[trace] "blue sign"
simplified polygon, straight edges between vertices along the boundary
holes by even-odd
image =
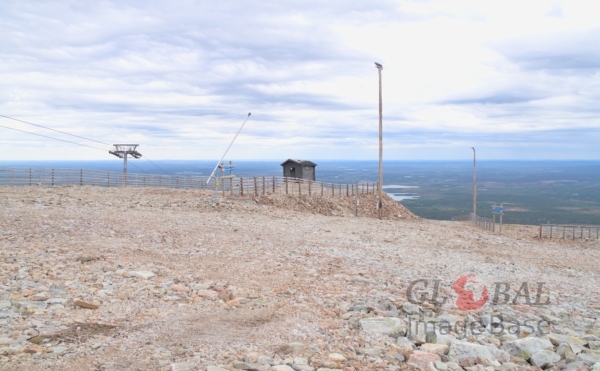
[[[493,206],[492,208],[492,212],[495,213],[502,213],[503,211],[503,207],[497,206]]]

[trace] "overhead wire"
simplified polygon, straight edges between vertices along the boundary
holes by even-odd
[[[44,135],[26,131],[9,127],[1,125],[0,126],[0,127],[25,133],[42,137],[55,140],[86,147],[100,150],[104,152],[107,150],[103,149],[96,147],[74,142],[56,138]],[[130,164],[138,169],[142,172],[146,174],[148,174],[147,173],[132,162],[128,163]]]
[[[101,144],[112,146],[111,144],[84,137],[55,129],[45,126],[33,123],[12,117],[0,114],[0,117],[2,117],[23,123],[34,126],[57,132],[75,137],[82,139],[87,140]],[[25,133],[41,136],[52,139],[58,140],[69,143],[85,146],[85,145],[77,143],[59,139],[46,136],[39,134],[29,132],[4,126],[0,126],[2,127],[14,130],[21,131]],[[163,172],[168,175],[166,171],[160,167],[151,160],[145,156],[141,157],[145,159],[151,163],[157,168]],[[96,148],[97,147],[86,146],[92,148]],[[138,167],[142,171],[142,170]]]
[[[101,144],[112,146],[111,144],[106,143],[92,139],[73,134],[72,134],[62,131],[37,124],[18,119],[4,115],[0,115],[0,117],[2,117],[20,122],[31,125],[43,128],[49,130],[72,136],[91,141]]]
[[[141,157],[147,160],[151,163],[156,167],[162,171],[166,174],[169,175],[167,172],[160,167],[147,157],[144,155]]]
[[[1,125],[0,126],[1,127],[7,129],[13,130],[25,133],[42,137],[60,141],[77,145],[91,148],[96,149],[103,151],[106,151],[106,149],[103,149],[96,147],[88,145],[70,141],[56,138],[44,135],[26,131]]]

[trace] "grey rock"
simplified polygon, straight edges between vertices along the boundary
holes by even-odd
[[[294,357],[293,362],[294,364],[301,365],[306,365],[308,364],[308,360],[304,358],[300,357]]]
[[[451,335],[441,334],[437,334],[435,343],[440,344],[444,344],[450,346],[452,343],[453,342],[458,340],[453,336]]]
[[[192,286],[192,290],[198,291],[201,290],[206,290],[210,289],[211,285],[210,284],[202,283],[197,283]]]
[[[413,349],[417,349],[416,348],[415,344],[405,337],[398,337],[396,340],[396,345],[402,346],[403,345],[408,345],[412,347]]]
[[[367,311],[367,306],[362,304],[356,304],[350,308],[349,311]]]
[[[435,343],[435,333],[436,323],[432,321],[421,320],[413,319],[411,318],[409,322],[409,328],[405,336],[411,341],[418,345],[428,342],[428,334],[430,333],[434,335],[429,335],[429,341]]]
[[[375,333],[388,335],[393,337],[404,336],[406,333],[406,323],[402,319],[394,317],[387,317],[385,318],[366,318],[360,320],[360,326],[363,331]]]
[[[380,356],[383,352],[385,349],[381,347],[374,347],[358,348],[359,347],[355,348],[357,354],[364,355],[376,356]]]
[[[570,345],[572,350],[576,353],[582,352],[585,348],[584,346],[588,344],[588,342],[581,338],[574,336],[558,334],[553,333],[548,335],[548,339],[550,340],[553,345],[558,346],[563,343],[566,343]]]
[[[54,286],[50,288],[50,294],[57,295],[63,295],[67,294],[67,291],[57,286]]]
[[[45,301],[46,303],[51,305],[54,304],[63,304],[67,302],[68,300],[69,299],[61,298],[51,298]]]
[[[461,365],[466,365],[480,363],[484,363],[488,364],[493,361],[498,361],[498,357],[499,355],[502,361],[508,361],[510,357],[497,349],[478,344],[462,341],[454,341],[451,345],[448,354],[448,359],[456,362]]]
[[[559,356],[568,363],[575,362],[577,358],[576,354],[573,352],[570,345],[566,343],[562,343],[557,347],[556,351]]]
[[[422,308],[419,306],[415,304],[408,302],[404,302],[402,306],[402,310],[406,313],[410,315],[418,315],[422,312]]]
[[[557,362],[561,359],[560,355],[549,350],[540,350],[530,357],[530,361],[531,365],[536,366],[541,368],[545,368],[548,364]]]
[[[541,350],[555,350],[552,344],[549,340],[540,338],[532,337],[526,337],[528,338],[519,339],[507,342],[502,345],[502,349],[506,350],[510,355],[521,358],[526,360],[530,359],[532,355]]]
[[[148,279],[152,277],[156,276],[153,272],[147,271],[131,271],[126,273],[126,275],[130,277],[138,277],[144,279]]]
[[[12,344],[10,343],[14,340],[12,338],[6,337],[0,337],[0,345],[5,345]]]
[[[444,362],[440,361],[435,361],[434,366],[438,371],[444,371],[448,370],[448,366]]]
[[[578,361],[577,362],[573,362],[566,364],[565,368],[561,371],[589,371],[590,369],[584,362]]]
[[[292,368],[297,371],[314,371],[314,367],[311,366],[306,364],[292,364]]]
[[[12,304],[14,304],[16,308],[23,308],[27,309],[31,308],[42,309],[46,309],[47,305],[47,303],[42,301],[17,301]]]
[[[600,363],[600,354],[588,353],[580,353],[577,357],[578,361],[584,362],[587,366],[591,367],[596,363]]]
[[[197,363],[194,359],[189,361],[182,362],[176,363],[172,363],[171,366],[171,370],[174,371],[191,371],[196,367]]]
[[[69,349],[68,347],[60,346],[56,346],[51,348],[54,354],[61,355],[67,352]]]

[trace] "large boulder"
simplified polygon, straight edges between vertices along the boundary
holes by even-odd
[[[507,351],[511,355],[528,360],[536,353],[541,350],[554,350],[552,343],[547,339],[532,337],[526,337],[528,338],[519,339],[507,342],[502,345],[502,348]]]

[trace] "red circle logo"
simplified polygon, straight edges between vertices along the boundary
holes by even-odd
[[[484,284],[480,299],[477,301],[474,300],[474,292],[465,288],[466,284],[470,282],[472,283],[476,283],[478,282],[470,278],[475,276],[472,274],[468,275],[462,276],[453,283],[451,287],[458,295],[456,302],[457,307],[462,310],[475,310],[480,308],[487,302],[488,298],[488,292],[487,288]]]

